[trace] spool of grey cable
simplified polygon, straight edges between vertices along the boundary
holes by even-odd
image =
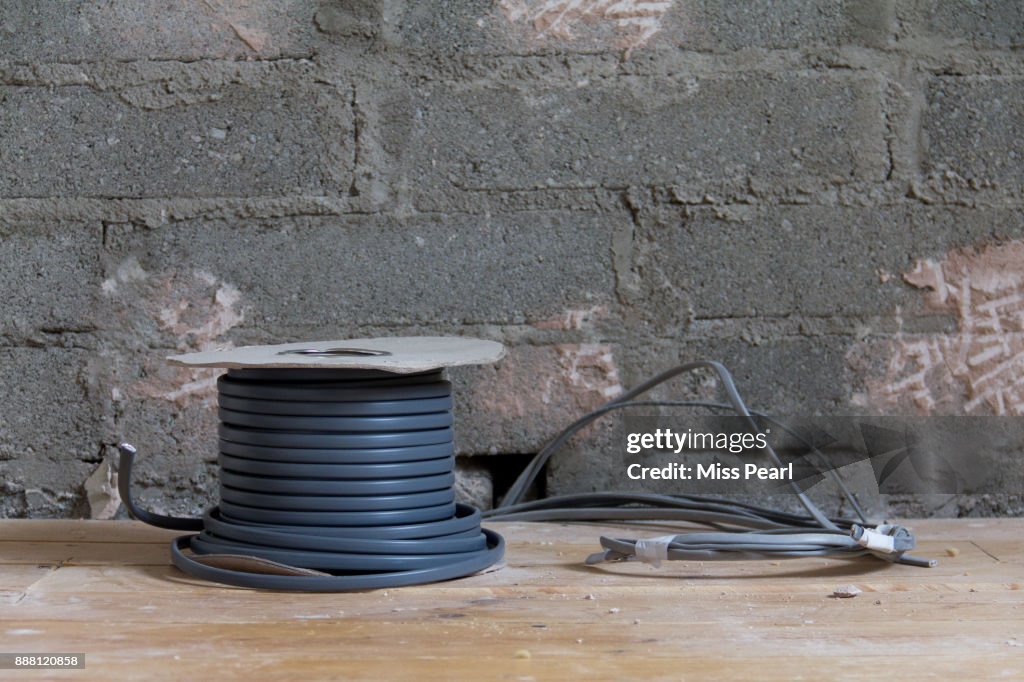
[[[501,536],[480,527],[480,512],[454,501],[452,387],[441,375],[443,367],[497,361],[505,352],[500,343],[438,336],[355,340],[241,348],[171,357],[180,365],[229,368],[218,380],[221,483],[219,504],[199,519],[166,517],[136,507],[130,485],[135,449],[126,443],[121,446],[120,494],[130,513],[142,521],[160,527],[197,532],[174,540],[170,551],[175,566],[196,577],[242,587],[306,591],[340,591],[393,587],[452,579],[480,571],[501,560],[504,548]]]

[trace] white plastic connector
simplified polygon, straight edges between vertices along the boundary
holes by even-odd
[[[648,538],[637,540],[635,544],[635,555],[638,560],[652,565],[656,568],[660,566],[662,561],[667,560],[668,556],[668,547],[675,539],[677,535],[666,535],[652,538]]]
[[[874,529],[856,526],[853,536],[857,543],[870,550],[887,554],[895,553],[896,549],[894,537],[884,532],[880,532],[881,527]]]

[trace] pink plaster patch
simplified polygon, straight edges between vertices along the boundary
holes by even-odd
[[[921,260],[902,277],[909,285],[926,290],[926,309],[955,315],[958,331],[947,334],[898,334],[890,340],[861,344],[851,352],[851,363],[861,368],[874,356],[888,359],[880,375],[868,379],[866,393],[856,397],[855,402],[865,406],[882,407],[910,405],[921,414],[973,414],[1024,415],[1024,241],[1013,241],[979,248],[966,248],[949,252],[942,261]]]
[[[532,325],[537,329],[571,331],[578,331],[590,327],[597,321],[608,316],[609,312],[608,305],[596,305],[588,308],[572,309],[566,310],[562,315],[536,322]]]
[[[618,46],[630,50],[641,47],[660,31],[663,17],[673,4],[673,0],[648,1],[640,0],[502,0],[498,5],[512,24],[525,23],[531,30],[533,39],[575,40],[590,26],[611,25],[619,36]]]
[[[623,391],[610,344],[561,344],[546,346],[516,346],[509,349],[509,353],[492,371],[484,370],[469,390],[469,399],[487,415],[485,427],[490,442],[501,443],[507,439],[510,432],[523,433],[531,441],[542,442],[564,425],[573,421],[585,412],[595,409]]]
[[[143,270],[136,259],[130,258],[119,266],[114,276],[103,283],[102,290],[109,296],[120,300],[125,306],[122,313],[128,322],[138,320],[155,321],[160,329],[170,333],[177,339],[176,352],[201,351],[233,347],[224,335],[244,320],[240,290],[206,271],[198,270],[181,273],[171,271],[154,275]],[[163,355],[150,353],[141,359],[143,378],[115,391],[115,400],[136,397],[157,398],[182,405],[196,401],[202,405],[213,405],[216,393],[216,379],[222,370],[173,367],[164,362]]]

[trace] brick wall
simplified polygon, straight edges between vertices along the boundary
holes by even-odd
[[[1022,414],[1021,305],[999,302],[1024,296],[1024,213],[1024,10],[1014,0],[718,1],[521,0],[442,2],[275,0],[105,3],[19,1],[0,5],[0,442],[0,516],[109,515],[109,506],[86,503],[85,480],[102,480],[122,434],[141,446],[141,498],[166,511],[194,513],[215,497],[213,374],[166,367],[166,354],[221,346],[384,334],[465,334],[507,343],[509,357],[496,367],[457,370],[459,447],[478,496],[501,455],[532,453],[556,427],[620,390],[678,361],[712,356],[732,368],[753,405],[781,414],[846,413],[854,409],[911,413]],[[547,487],[556,492],[622,487],[608,427],[595,430],[551,469]],[[919,513],[1015,513],[1021,497],[1009,494],[910,507]],[[693,380],[677,389],[708,393],[708,383]],[[1011,465],[1005,480],[1021,480],[1024,465]]]

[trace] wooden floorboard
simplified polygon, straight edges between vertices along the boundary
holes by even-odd
[[[1024,679],[1024,519],[911,521],[921,540],[918,554],[939,558],[939,567],[920,569],[872,561],[805,560],[772,562],[675,562],[658,568],[632,563],[587,567],[581,564],[601,534],[628,536],[662,534],[664,530],[553,524],[490,524],[508,539],[507,565],[499,570],[441,584],[349,594],[279,594],[215,586],[191,579],[168,564],[168,542],[176,535],[132,522],[0,520],[0,651],[85,652],[87,669],[76,671],[0,671],[2,679],[301,679],[432,680],[453,679],[879,679]],[[864,592],[854,599],[834,599],[832,589],[852,582]]]

